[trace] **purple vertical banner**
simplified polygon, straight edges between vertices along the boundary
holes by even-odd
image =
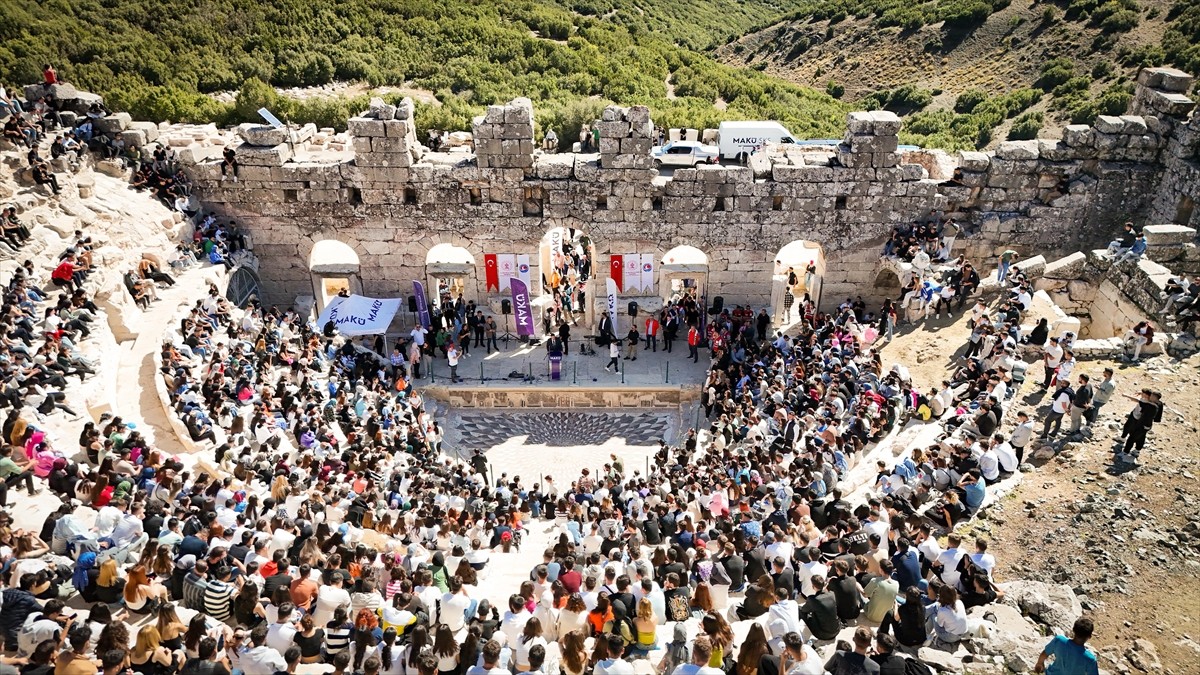
[[[414,294],[417,307],[418,318],[421,325],[428,331],[431,327],[431,318],[424,288],[422,283],[414,280],[413,285]]]
[[[513,278],[511,282],[511,292],[517,333],[519,337],[529,337],[535,335],[535,324],[527,284],[517,278]]]

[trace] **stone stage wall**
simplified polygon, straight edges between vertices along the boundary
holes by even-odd
[[[1065,128],[1061,139],[1004,142],[992,153],[899,152],[900,119],[888,112],[851,112],[842,145],[822,151],[795,147],[756,155],[747,167],[702,166],[661,177],[648,156],[653,126],[647,108],[607,108],[601,121],[599,154],[542,154],[534,150],[532,107],[524,98],[488,110],[474,126],[475,154],[426,152],[416,141],[410,101],[398,107],[378,105],[349,123],[353,152],[330,153],[247,129],[238,148],[240,181],[222,180],[219,157],[209,148],[178,149],[206,207],[237,219],[252,235],[269,302],[285,302],[313,293],[307,258],[315,242],[337,238],[359,255],[362,291],[377,296],[408,296],[413,279],[427,280],[426,255],[435,244],[463,246],[474,257],[475,269],[467,284],[467,298],[497,302],[499,295],[484,292],[484,253],[529,253],[536,287],[539,243],[550,227],[583,229],[596,245],[593,268],[601,281],[608,275],[609,254],[652,253],[660,256],[677,245],[693,245],[708,255],[707,296],[722,295],[726,304],[765,305],[772,296],[772,260],[781,247],[800,238],[821,244],[825,259],[822,304],[828,308],[853,293],[872,299],[893,293],[877,262],[882,244],[892,227],[941,211],[965,225],[954,249],[988,268],[1004,248],[1051,257],[1105,245],[1123,221],[1200,223],[1190,204],[1200,198],[1197,152],[1200,124],[1186,95],[1193,78],[1179,71],[1157,68],[1139,74],[1133,114]],[[957,182],[946,181],[955,166],[962,170]]]

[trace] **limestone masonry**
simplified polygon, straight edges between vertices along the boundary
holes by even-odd
[[[842,144],[832,148],[788,147],[757,154],[746,167],[703,166],[660,176],[648,156],[654,126],[646,107],[607,108],[599,122],[599,154],[545,154],[535,150],[532,106],[526,98],[490,108],[474,122],[475,153],[430,153],[416,141],[411,100],[395,107],[376,102],[366,114],[349,120],[350,147],[312,140],[327,133],[311,127],[292,133],[243,126],[237,151],[240,181],[222,180],[219,146],[194,144],[177,148],[207,208],[237,219],[252,235],[269,302],[285,302],[313,293],[308,258],[314,243],[331,238],[348,244],[359,256],[361,291],[376,296],[407,296],[413,279],[427,280],[427,252],[437,244],[459,245],[473,256],[475,273],[466,279],[465,297],[497,305],[500,295],[485,291],[484,253],[529,253],[537,280],[539,243],[551,227],[583,229],[595,246],[594,272],[604,280],[610,254],[663,253],[678,245],[690,245],[708,254],[705,294],[723,296],[725,303],[766,304],[773,290],[772,263],[781,247],[799,238],[821,244],[824,255],[821,301],[825,308],[854,293],[872,299],[893,293],[894,283],[880,274],[879,248],[893,226],[942,211],[964,226],[954,251],[988,263],[1005,247],[1050,258],[1105,245],[1122,222],[1198,224],[1200,215],[1192,206],[1200,196],[1200,119],[1187,95],[1194,78],[1171,68],[1141,71],[1131,114],[1064,128],[1061,140],[1005,141],[992,153],[899,150],[900,118],[889,112],[851,112]],[[1188,242],[1179,252],[1180,262],[1200,260],[1195,246]],[[149,131],[131,126],[132,135]]]

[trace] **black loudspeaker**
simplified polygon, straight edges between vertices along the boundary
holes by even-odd
[[[635,301],[630,301],[628,304],[628,313],[631,318],[637,317],[638,312],[638,303]]]
[[[510,299],[502,299],[501,305],[502,315],[512,315],[512,307]]]
[[[722,296],[715,296],[713,299],[713,304],[711,309],[707,312],[711,315],[716,315],[720,313],[723,309],[724,301]]]
[[[409,312],[414,313],[418,311],[417,301],[416,296],[410,295],[407,300],[408,308]]]

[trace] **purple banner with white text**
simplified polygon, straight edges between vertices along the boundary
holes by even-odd
[[[527,284],[515,277],[511,282],[511,291],[517,334],[521,337],[532,337],[535,333],[535,324]]]
[[[417,306],[417,313],[420,324],[428,331],[431,327],[431,317],[423,283],[414,280],[413,283],[414,294]]]

